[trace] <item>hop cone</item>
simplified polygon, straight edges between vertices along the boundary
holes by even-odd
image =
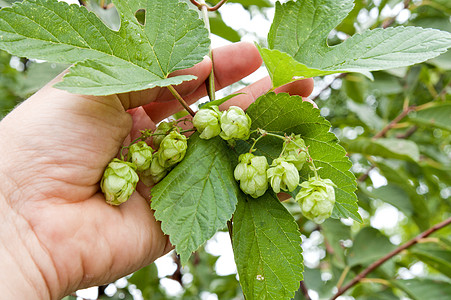
[[[243,192],[250,195],[254,198],[257,198],[261,196],[267,191],[268,185],[266,173],[268,166],[267,162],[266,157],[262,156],[255,156],[250,153],[240,154],[239,163],[234,171],[234,176],[237,181],[240,181],[240,187]]]
[[[236,106],[231,106],[227,111],[223,112],[220,121],[222,131],[219,136],[225,140],[240,139],[244,140],[248,139],[250,134],[251,120],[249,116],[240,108]]]
[[[138,172],[142,172],[146,170],[150,167],[152,160],[152,148],[145,143],[147,142],[141,141],[140,142],[133,144],[129,147],[129,154],[131,162],[135,165]]]
[[[302,188],[296,197],[296,201],[299,203],[302,212],[305,217],[319,224],[331,216],[335,202],[335,195],[334,188],[336,185],[329,179],[312,178],[300,184]]]
[[[127,201],[135,190],[139,177],[135,171],[136,167],[132,163],[126,162],[120,160],[115,158],[110,162],[105,171],[100,184],[102,190],[106,198],[106,202],[112,205],[119,205]]]
[[[298,135],[294,136],[292,141],[291,141],[287,144],[284,152],[284,156],[287,162],[293,163],[298,170],[301,170],[303,166],[307,160],[308,156],[306,150],[305,152],[306,146],[304,140],[299,136],[301,135]]]
[[[169,132],[174,129],[174,127],[172,123],[165,122],[161,122],[158,126],[156,130],[155,129],[154,134],[158,134],[152,137],[152,144],[157,148],[159,147],[162,141]]]
[[[285,158],[281,157],[274,160],[267,172],[267,177],[275,193],[279,193],[281,190],[286,191],[293,191],[299,184],[300,176],[299,178],[299,173],[295,165],[286,161]]]
[[[200,133],[200,138],[205,139],[210,139],[220,134],[221,130],[221,127],[219,122],[221,114],[217,106],[213,106],[206,109],[200,109],[196,114],[193,119],[193,124]]]
[[[183,135],[175,131],[171,131],[162,141],[158,153],[158,158],[160,166],[166,169],[170,168],[179,162],[183,159],[186,153],[187,147],[187,138]]]

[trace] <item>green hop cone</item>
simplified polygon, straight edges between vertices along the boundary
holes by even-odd
[[[284,156],[287,162],[293,163],[297,169],[297,170],[301,170],[306,161],[307,161],[308,155],[306,151],[306,146],[304,140],[299,136],[301,135],[295,135],[297,136],[292,136],[293,140],[287,143],[286,147],[284,151]]]
[[[116,158],[115,157],[108,165],[105,171],[100,184],[102,191],[105,196],[106,202],[112,205],[119,205],[127,201],[135,190],[137,184],[139,180],[137,173],[135,172],[136,166],[129,162],[125,162]]]
[[[156,130],[153,133],[157,135],[153,135],[152,140],[152,144],[157,148],[159,147],[162,141],[169,132],[174,129],[174,126],[172,122],[171,123],[167,122],[161,122],[158,126]]]
[[[205,139],[210,139],[220,134],[221,130],[221,126],[220,126],[219,122],[221,115],[218,106],[213,106],[206,109],[200,109],[196,114],[193,119],[193,124],[200,133],[200,138]]]
[[[160,166],[167,169],[172,167],[183,159],[186,153],[187,147],[187,138],[183,135],[175,131],[171,131],[162,141],[160,145],[158,158]]]
[[[305,217],[319,224],[331,216],[335,202],[335,192],[333,188],[337,186],[329,179],[323,179],[314,177],[300,184],[302,188],[296,197],[296,201],[299,203],[302,212]]]
[[[146,170],[142,173],[141,174],[140,173],[142,182],[149,187],[154,185],[164,178],[167,174],[169,170],[165,168],[160,165],[158,157],[160,152],[156,152],[154,155],[154,159],[152,160],[150,168]]]
[[[268,168],[268,163],[265,156],[255,156],[250,153],[246,153],[239,156],[239,163],[236,167],[234,171],[234,176],[237,181],[240,181],[240,187],[243,192],[255,198],[262,196],[266,191],[268,187],[268,183],[266,175],[266,172]]]
[[[272,161],[271,167],[267,171],[267,177],[275,193],[279,193],[281,190],[290,192],[296,189],[299,184],[300,177],[297,169],[294,164],[287,162],[284,157],[280,157]]]
[[[136,167],[136,171],[141,172],[145,171],[145,170],[149,169],[152,161],[152,151],[153,151],[151,147],[147,145],[147,143],[143,141],[140,141],[140,142],[133,144],[129,147],[129,156],[131,161]]]
[[[222,131],[219,136],[225,140],[231,140],[236,139],[247,140],[250,134],[251,120],[249,116],[240,108],[236,106],[231,106],[228,110],[222,113],[220,121]]]

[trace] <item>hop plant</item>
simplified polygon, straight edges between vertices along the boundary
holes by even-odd
[[[221,127],[221,131],[220,136],[225,140],[240,139],[244,140],[248,139],[250,134],[251,120],[249,116],[239,107],[235,106],[231,106],[228,110],[222,113],[220,120]]]
[[[266,191],[268,187],[268,184],[266,172],[268,168],[268,163],[266,157],[262,156],[256,156],[250,153],[246,153],[239,156],[239,163],[236,167],[234,171],[234,176],[237,181],[240,181],[240,187],[243,192],[255,198],[262,196]]]
[[[193,124],[200,133],[200,138],[205,139],[210,139],[220,134],[221,130],[220,121],[221,114],[219,110],[218,106],[211,106],[210,108],[204,109],[200,109],[196,114],[193,119]]]
[[[165,137],[170,131],[174,129],[174,127],[173,123],[165,122],[161,122],[158,126],[154,132],[155,135],[153,135],[152,142],[153,145],[157,148],[158,148]]]
[[[306,149],[305,141],[298,135],[295,136],[293,135],[291,140],[287,142],[284,152],[284,156],[286,161],[294,164],[297,169],[297,170],[301,170],[307,160],[308,156],[308,152],[307,154]]]
[[[151,167],[150,166],[152,161],[152,148],[145,143],[147,142],[141,141],[140,142],[133,144],[129,147],[129,156],[131,161],[136,167],[136,171],[141,172],[145,171],[146,170]]]
[[[140,179],[135,171],[137,166],[129,162],[125,162],[121,160],[114,158],[108,165],[105,171],[100,184],[101,189],[105,196],[106,202],[112,205],[119,205],[127,201],[135,190],[137,184]]]
[[[144,184],[148,186],[151,186],[157,183],[164,178],[167,174],[169,170],[168,169],[161,166],[159,162],[158,155],[159,157],[159,152],[154,153],[154,159],[152,160],[150,168],[141,173],[141,179]]]
[[[267,171],[267,177],[275,193],[279,193],[281,190],[290,192],[294,190],[299,184],[300,177],[297,169],[294,164],[287,162],[284,157],[280,157],[272,161],[271,167]]]
[[[158,158],[160,166],[166,169],[170,168],[179,162],[183,159],[186,153],[187,147],[187,138],[183,135],[175,131],[171,131],[162,141],[158,153]]]
[[[305,217],[319,224],[331,216],[335,202],[335,195],[334,188],[336,185],[329,179],[323,179],[314,177],[300,184],[302,188],[296,197],[296,201],[299,203],[302,212]]]

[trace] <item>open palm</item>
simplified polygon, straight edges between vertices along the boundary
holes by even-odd
[[[2,242],[12,257],[26,254],[22,267],[17,269],[33,287],[45,284],[45,288],[35,292],[38,298],[59,298],[80,288],[111,282],[148,264],[169,251],[171,247],[149,207],[149,192],[142,187],[124,204],[118,207],[109,206],[100,192],[98,183],[108,162],[115,157],[125,139],[136,136],[140,129],[154,127],[156,123],[180,110],[181,106],[173,99],[167,90],[158,88],[146,91],[101,97],[75,95],[52,88],[52,84],[62,78],[57,78],[17,108],[0,123],[1,150],[0,169],[3,179],[0,184],[0,211],[4,220],[9,220],[0,231]],[[261,65],[261,61],[255,47],[245,42],[218,49],[215,54],[216,81],[220,89],[248,75]],[[177,89],[191,103],[205,95],[204,82],[211,68],[211,61],[205,61],[185,72],[196,75],[199,79],[182,85]],[[244,90],[245,94],[230,100],[244,108],[270,87],[267,77]],[[312,81],[301,81],[284,88],[285,91],[308,96],[312,88]]]

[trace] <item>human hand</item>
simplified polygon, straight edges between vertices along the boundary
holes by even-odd
[[[150,192],[141,185],[128,202],[118,207],[107,205],[98,184],[109,161],[116,156],[125,139],[134,139],[142,128],[154,128],[156,123],[182,109],[166,88],[162,88],[102,97],[74,95],[52,87],[60,76],[26,101],[0,122],[0,172],[2,176],[0,183],[0,238],[2,242],[0,246],[0,281],[3,286],[2,293],[9,299],[57,299],[78,289],[110,282],[139,269],[171,250],[168,237],[163,234],[148,204]],[[253,45],[246,43],[239,43],[214,50],[216,83],[219,89],[239,80],[256,70],[261,64],[259,53]],[[207,59],[194,67],[177,73],[188,73],[196,75],[199,79],[180,85],[177,89],[190,104],[206,94],[204,82],[211,70],[211,62]],[[244,108],[270,88],[270,78],[265,78],[242,90],[245,94],[235,97],[223,106],[238,105]],[[314,83],[310,80],[296,82],[276,90],[307,96],[311,93]]]

